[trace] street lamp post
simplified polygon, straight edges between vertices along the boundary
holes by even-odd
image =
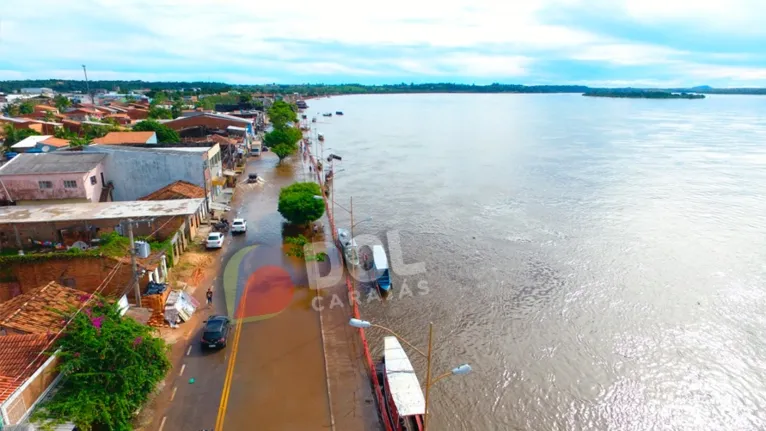
[[[432,347],[433,333],[433,323],[429,321],[429,331],[428,348],[426,353],[416,347],[392,330],[384,326],[373,324],[368,321],[351,318],[349,324],[354,327],[364,329],[373,327],[383,330],[393,335],[422,356],[426,358],[427,362],[425,389],[425,408],[423,428],[427,431],[428,417],[429,413],[430,389],[435,383],[443,379],[452,375],[462,375],[470,373],[473,370],[469,364],[463,364],[453,369],[438,376],[432,380],[431,375],[432,355],[433,351]]]

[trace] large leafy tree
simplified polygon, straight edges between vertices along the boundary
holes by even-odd
[[[279,158],[280,162],[285,158],[297,151],[298,147],[298,142],[302,137],[302,132],[298,129],[294,127],[285,127],[281,128],[276,128],[271,132],[264,135],[264,144],[270,148]]]
[[[165,125],[153,120],[145,120],[138,123],[133,126],[133,131],[153,131],[157,133],[158,142],[163,143],[176,143],[180,142],[180,135],[174,130]]]
[[[98,431],[105,430],[126,431],[132,429],[131,422],[135,414],[144,404],[171,367],[168,357],[168,348],[163,339],[154,336],[152,329],[131,319],[120,316],[118,306],[114,303],[106,303],[102,298],[93,298],[80,313],[69,312],[74,316],[55,345],[60,362],[57,369],[64,375],[61,383],[51,400],[43,403],[33,415],[34,420],[50,424],[72,422],[83,431]]]
[[[5,124],[3,127],[3,131],[5,136],[4,140],[3,145],[9,150],[11,146],[28,137],[36,135],[40,135],[40,133],[34,130],[30,129],[17,129],[11,124]]]
[[[19,106],[19,113],[22,115],[28,115],[33,113],[34,111],[34,105],[32,102],[28,101],[23,101]]]
[[[53,100],[55,105],[59,111],[60,112],[62,112],[71,105],[71,101],[66,97],[62,95],[56,95]]]
[[[283,101],[275,101],[267,112],[270,121],[275,129],[283,129],[288,127],[286,123],[293,122],[297,122],[297,116],[294,108],[289,104]]]
[[[281,215],[291,223],[297,225],[305,225],[319,219],[325,212],[324,200],[316,198],[322,194],[318,184],[311,182],[300,182],[281,189],[278,204],[278,210]]]
[[[153,119],[172,119],[173,115],[171,110],[154,106],[149,108],[148,118]]]

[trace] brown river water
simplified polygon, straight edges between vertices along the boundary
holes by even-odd
[[[766,98],[755,96],[711,96],[703,100],[640,100],[588,98],[577,95],[388,95],[336,97],[309,101],[308,117],[317,116],[317,128],[326,138],[324,152],[343,156],[336,166],[335,201],[345,207],[353,195],[355,219],[373,218],[356,226],[355,233],[376,235],[386,242],[387,233],[398,231],[405,263],[424,262],[425,274],[393,275],[394,292],[386,301],[364,301],[362,317],[393,329],[412,342],[425,347],[429,320],[436,326],[434,374],[468,362],[475,372],[442,380],[432,390],[432,430],[766,430],[766,288]],[[369,330],[376,356],[381,354],[382,334]],[[422,381],[426,364],[413,353],[411,357]],[[343,210],[336,209],[339,228],[349,223]],[[327,118],[318,113],[339,111],[346,115]],[[428,290],[415,287],[425,279]]]

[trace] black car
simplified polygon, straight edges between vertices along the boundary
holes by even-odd
[[[211,316],[206,322],[203,334],[201,340],[201,346],[203,349],[208,348],[223,348],[227,345],[227,340],[230,330],[230,321],[228,317],[224,316]]]

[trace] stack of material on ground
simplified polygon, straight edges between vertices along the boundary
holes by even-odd
[[[175,290],[170,293],[165,304],[165,312],[164,317],[167,322],[176,323],[188,321],[194,312],[200,305],[198,301],[183,291],[181,290]]]
[[[167,284],[165,283],[161,283],[149,282],[147,286],[147,288],[144,293],[144,295],[158,295],[163,293],[167,288]]]
[[[168,289],[165,289],[161,294],[148,295],[142,296],[142,306],[152,310],[152,316],[149,318],[148,325],[154,327],[167,327],[169,326],[165,320],[165,304],[169,295],[172,292]]]

